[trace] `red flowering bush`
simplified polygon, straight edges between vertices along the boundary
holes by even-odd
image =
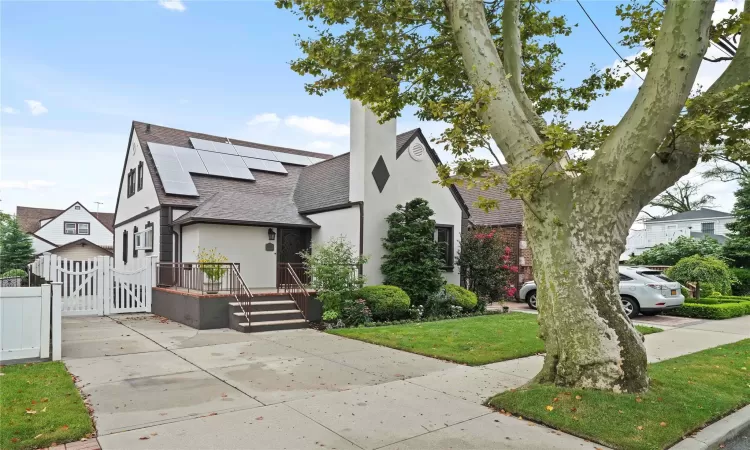
[[[477,294],[479,298],[487,302],[509,299],[514,297],[517,291],[512,280],[517,279],[518,267],[512,264],[512,249],[504,243],[494,228],[489,229],[475,229],[462,235],[459,249],[457,262],[460,266],[464,277],[467,283],[467,288]]]

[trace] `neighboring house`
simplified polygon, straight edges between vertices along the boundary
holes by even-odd
[[[457,188],[469,207],[470,216],[469,221],[471,227],[489,227],[498,229],[502,238],[511,249],[515,265],[519,266],[519,275],[518,279],[519,285],[525,281],[533,280],[532,253],[527,241],[523,223],[524,217],[523,202],[519,199],[514,199],[510,197],[504,184],[483,191],[478,188],[469,189],[462,187]],[[480,196],[487,199],[496,200],[498,204],[498,208],[485,211],[475,205]],[[503,168],[495,166],[491,170],[502,173]]]
[[[736,219],[729,213],[704,208],[698,210],[675,214],[666,217],[656,218],[644,221],[644,230],[632,230],[627,239],[625,256],[639,255],[649,248],[674,241],[680,236],[684,236],[699,239],[710,237],[722,243],[726,240],[727,225]]]
[[[369,284],[381,284],[382,239],[387,233],[386,218],[397,206],[418,197],[426,199],[435,213],[437,240],[445,242],[445,279],[451,283],[460,283],[460,272],[454,263],[462,226],[468,217],[468,210],[455,187],[445,188],[435,184],[438,158],[419,129],[397,135],[395,120],[380,124],[377,117],[358,102],[351,102],[350,152],[337,156],[280,147],[186,131],[133,121],[122,173],[115,216],[115,267],[132,269],[143,264],[146,257],[153,256],[163,263],[194,262],[199,248],[215,249],[231,262],[239,263],[242,276],[249,288],[276,288],[279,263],[301,263],[299,252],[333,237],[345,236],[359,253],[371,257],[362,270]]]
[[[113,248],[114,213],[92,213],[78,201],[64,210],[18,206],[16,213],[20,228],[31,237],[34,249],[36,255],[48,252],[72,260],[82,260],[97,256],[111,256]]]

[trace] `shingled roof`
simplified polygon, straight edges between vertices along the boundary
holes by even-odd
[[[659,222],[666,221],[687,220],[704,219],[711,218],[732,217],[732,214],[720,211],[704,208],[697,210],[674,214],[669,216],[651,219],[644,221],[644,223]]]
[[[522,225],[524,216],[523,207],[523,202],[519,199],[512,199],[508,193],[506,186],[503,184],[483,191],[476,187],[471,189],[465,187],[457,186],[460,194],[469,207],[470,215],[470,222],[476,226],[497,226]],[[492,209],[486,212],[482,209],[475,206],[480,196],[489,199],[498,200],[498,208]],[[503,168],[495,167],[491,169],[500,173]]]
[[[349,203],[349,193],[350,183],[349,176],[350,154],[346,153],[333,158],[307,167],[302,170],[294,194],[294,200],[300,211],[307,212],[325,209],[343,205]]]
[[[291,196],[287,195],[262,195],[237,192],[221,192],[212,194],[199,206],[176,220],[178,224],[193,222],[234,223],[265,225],[273,225],[280,224],[292,226],[319,227],[313,221],[299,214]]]
[[[57,209],[17,206],[16,211],[16,216],[21,230],[27,233],[34,233],[41,228],[41,221],[47,219],[53,219],[68,209]],[[114,230],[114,213],[94,212],[92,215],[100,220],[105,227],[112,231]]]
[[[203,222],[283,224],[296,226],[317,227],[315,223],[301,214],[347,206],[349,202],[349,173],[350,157],[348,153],[333,157],[327,154],[280,147],[187,131],[134,121],[133,128],[136,133],[155,187],[160,205],[195,209],[180,217],[175,223]],[[270,173],[253,170],[255,181],[209,176],[191,173],[191,177],[198,193],[198,197],[172,195],[165,192],[148,145],[149,142],[191,148],[190,137],[219,142],[227,142],[269,150],[320,158],[325,160],[306,167],[284,164],[287,174]],[[397,135],[395,151],[400,152],[416,136],[422,135],[418,128]],[[460,199],[455,188],[451,188],[455,195]]]

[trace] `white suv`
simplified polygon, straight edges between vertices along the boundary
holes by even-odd
[[[647,315],[656,315],[666,310],[676,308],[682,305],[685,299],[681,292],[681,284],[670,279],[660,271],[642,267],[620,266],[619,271],[620,279],[619,288],[623,307],[626,313],[630,318],[634,318],[640,313]],[[530,281],[523,284],[519,292],[519,297],[525,300],[531,308],[536,309],[537,289],[534,281]]]

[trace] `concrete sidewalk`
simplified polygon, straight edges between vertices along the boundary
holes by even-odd
[[[136,315],[119,318],[64,318],[63,337],[63,359],[93,404],[101,446],[105,449],[280,448],[486,448],[490,447],[572,449],[599,447],[580,439],[491,411],[480,403],[496,393],[525,384],[542,367],[540,355],[473,368],[308,330],[244,334],[228,330],[201,331],[146,315]],[[655,361],[750,337],[750,317],[673,329],[646,337],[649,357]]]

